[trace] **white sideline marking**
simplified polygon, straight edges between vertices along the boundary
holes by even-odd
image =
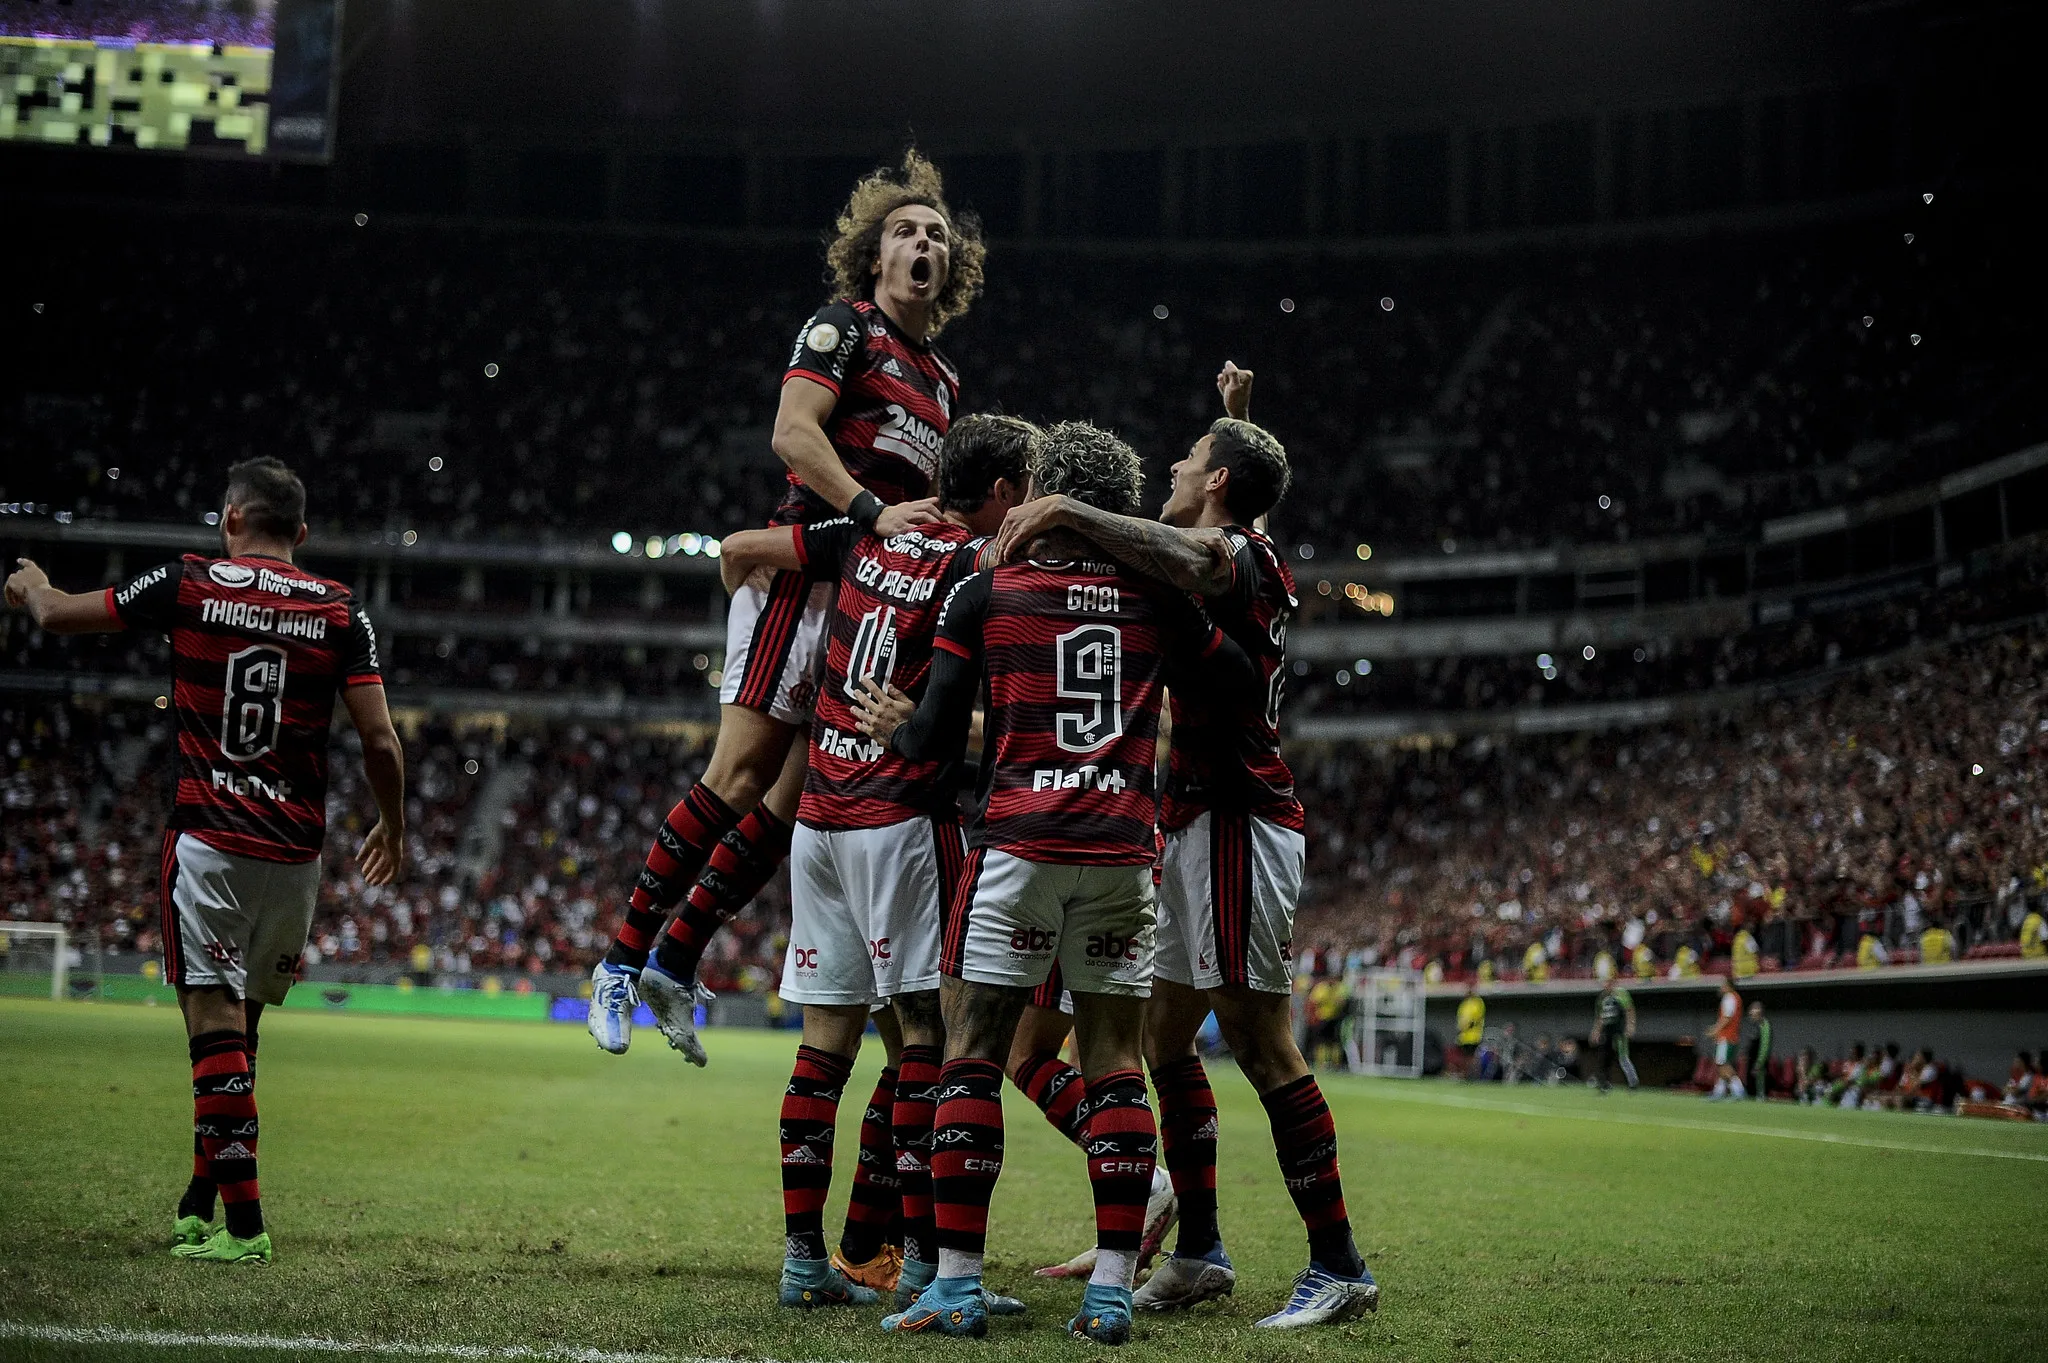
[[[342,1340],[324,1337],[285,1337],[243,1334],[212,1334],[149,1330],[129,1330],[110,1327],[63,1327],[0,1321],[0,1339],[22,1339],[65,1344],[265,1350],[298,1353],[355,1354],[483,1360],[531,1360],[537,1363],[726,1363],[730,1361],[568,1347],[495,1346]]]
[[[1375,1088],[1371,1095],[1403,1102],[1521,1115],[1706,1132],[1749,1135],[1938,1155],[1961,1155],[2048,1163],[2048,1153],[1973,1147],[1928,1145],[1828,1133],[1623,1114],[1570,1111],[1525,1104],[1486,1101],[1456,1096],[1437,1096]]]

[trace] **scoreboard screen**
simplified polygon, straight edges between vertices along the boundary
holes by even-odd
[[[326,160],[332,153],[341,0],[0,0],[0,141],[293,160]]]

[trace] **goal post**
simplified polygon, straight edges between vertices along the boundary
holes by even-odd
[[[1420,1078],[1423,1072],[1425,1041],[1424,1009],[1426,998],[1424,982],[1418,971],[1376,970],[1364,973],[1357,981],[1352,998],[1353,1018],[1347,1058],[1349,1068],[1355,1073],[1387,1077]]]
[[[49,998],[62,1002],[67,996],[70,937],[68,928],[62,923],[0,921],[0,974],[10,985],[15,977],[31,973],[40,975],[47,960]],[[9,988],[3,992],[16,993]]]

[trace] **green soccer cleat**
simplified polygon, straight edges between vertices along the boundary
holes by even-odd
[[[171,1239],[172,1248],[201,1245],[212,1236],[218,1228],[206,1220],[195,1215],[179,1216],[174,1223]]]
[[[273,1257],[272,1242],[266,1231],[246,1240],[235,1236],[224,1228],[196,1243],[179,1244],[172,1248],[173,1255],[185,1259],[229,1263],[270,1263]]]

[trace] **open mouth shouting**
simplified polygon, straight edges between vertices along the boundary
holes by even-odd
[[[910,262],[909,273],[912,284],[921,291],[930,287],[934,277],[934,263],[929,255],[918,255]]]

